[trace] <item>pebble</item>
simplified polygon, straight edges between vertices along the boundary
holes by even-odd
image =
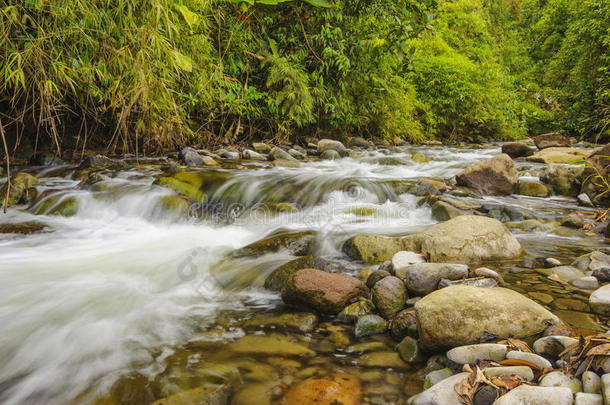
[[[484,374],[489,378],[493,377],[506,376],[510,376],[514,375],[519,376],[528,381],[532,381],[534,379],[534,375],[532,369],[527,366],[503,366],[499,367],[488,367],[483,370]]]
[[[585,371],[582,375],[582,379],[583,389],[584,393],[601,394],[602,390],[601,382],[601,378],[594,372],[590,371]]]
[[[581,392],[577,393],[576,392],[574,405],[603,405],[603,398],[600,394],[584,393]]]
[[[501,361],[506,358],[507,346],[505,345],[486,343],[488,344],[477,344],[455,347],[447,352],[447,358],[457,364],[472,364],[479,360],[484,360]]]
[[[582,384],[580,380],[564,373],[561,371],[554,371],[545,375],[544,378],[540,381],[539,386],[544,387],[565,387],[570,388],[573,393],[582,392]]]
[[[467,373],[461,373],[456,375],[446,378],[432,386],[428,389],[414,397],[411,401],[406,402],[414,405],[462,405],[454,388],[456,384],[460,382],[465,378],[471,374]]]
[[[572,392],[569,388],[561,387],[544,387],[524,385],[520,385],[520,386],[510,391],[495,401],[492,405],[573,405],[573,396]]]
[[[543,356],[550,357],[556,357],[567,347],[573,344],[578,342],[578,340],[570,337],[564,336],[547,336],[539,339],[534,342],[533,348],[535,353]]]
[[[562,265],[560,261],[558,259],[552,258],[546,258],[544,261],[546,267],[557,267]]]
[[[533,353],[524,352],[520,351],[509,351],[506,356],[507,359],[515,359],[527,361],[536,365],[542,369],[547,368],[552,368],[550,361],[543,357]]]
[[[610,404],[610,374],[605,374],[601,376],[602,390],[602,394],[604,399],[604,403],[606,404]]]
[[[355,327],[354,331],[355,337],[358,338],[375,334],[384,333],[387,329],[387,322],[381,317],[378,315],[370,314],[358,317]]]
[[[424,382],[424,391],[436,384],[443,380],[452,376],[453,372],[448,368],[432,371],[426,375]]]
[[[592,290],[599,288],[599,283],[597,278],[593,276],[586,276],[584,277],[578,278],[571,281],[571,283],[574,287],[583,289]]]
[[[592,311],[598,314],[609,316],[610,314],[610,283],[599,288],[593,292],[589,298],[589,303]]]
[[[406,268],[413,264],[418,263],[423,263],[427,261],[424,256],[420,254],[414,252],[406,251],[400,251],[394,254],[391,261],[394,273],[397,277],[404,278]]]

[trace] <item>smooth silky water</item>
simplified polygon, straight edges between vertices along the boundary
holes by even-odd
[[[434,223],[428,205],[418,206],[419,197],[406,193],[407,185],[421,178],[447,179],[471,163],[500,153],[496,146],[479,149],[435,147],[408,147],[359,152],[341,160],[301,163],[300,168],[267,168],[266,164],[252,162],[239,169],[208,169],[220,181],[209,195],[206,215],[178,215],[161,207],[162,198],[174,192],[152,183],[161,172],[162,160],[147,161],[104,177],[104,181],[91,187],[80,187],[71,168],[27,168],[40,178],[39,195],[46,196],[28,210],[13,208],[0,217],[0,225],[36,222],[45,225],[44,231],[28,234],[0,233],[0,402],[4,404],[149,404],[156,399],[209,382],[230,382],[235,392],[254,383],[275,391],[311,375],[343,371],[359,376],[364,384],[365,401],[372,403],[402,403],[417,387],[409,383],[415,370],[375,367],[375,363],[392,361],[354,350],[354,344],[364,343],[384,354],[392,352],[395,344],[387,335],[354,340],[350,325],[331,324],[324,318],[313,333],[243,329],[243,321],[257,315],[288,313],[279,296],[262,288],[265,279],[277,266],[294,258],[288,251],[282,250],[253,257],[231,257],[233,251],[277,232],[315,231],[317,254],[355,275],[366,266],[346,259],[339,248],[346,239],[358,233],[410,234]],[[531,256],[556,257],[565,262],[604,245],[602,239],[577,231],[568,234],[513,230]],[[315,357],[236,356],[226,349],[227,345],[246,334],[282,333],[316,351]],[[574,199],[529,197],[485,197],[484,203],[513,207],[549,222],[578,208]],[[506,275],[509,286],[522,292],[543,291],[560,296],[566,293],[558,286],[551,290],[545,277],[531,272]],[[47,209],[67,198],[76,199],[78,208],[73,216],[33,215],[38,210]],[[410,156],[419,151],[432,159],[426,163],[414,163]],[[574,292],[580,312],[587,313],[586,297]],[[284,199],[290,201],[291,209],[281,213],[274,204]],[[536,164],[526,165],[535,179]],[[495,263],[498,269],[514,265]],[[565,305],[550,309],[565,312]],[[584,314],[592,322],[598,321],[592,315]]]

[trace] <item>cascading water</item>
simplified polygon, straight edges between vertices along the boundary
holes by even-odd
[[[102,181],[88,188],[71,177],[73,170],[47,169],[36,173],[41,179],[38,201],[27,210],[12,208],[0,218],[0,225],[34,222],[44,225],[43,231],[26,235],[0,232],[0,360],[0,402],[7,404],[65,404],[79,398],[76,402],[87,402],[87,389],[102,393],[118,379],[135,372],[152,379],[166,368],[165,360],[196,331],[204,330],[223,312],[259,308],[271,309],[279,305],[278,295],[262,289],[262,282],[272,269],[294,257],[282,250],[253,257],[228,258],[233,251],[279,231],[315,231],[316,253],[352,271],[358,267],[344,258],[339,248],[345,239],[358,233],[407,234],[434,223],[428,206],[417,206],[417,198],[394,186],[393,182],[414,181],[422,177],[449,178],[469,163],[498,154],[498,148],[478,149],[423,148],[432,161],[419,164],[410,160],[411,153],[422,149],[401,148],[364,152],[359,156],[339,160],[304,163],[298,168],[209,169],[220,179],[208,193],[204,215],[185,216],[163,209],[160,202],[174,192],[152,183],[160,173],[158,164],[105,173]],[[542,203],[525,199],[488,199],[491,203],[514,204],[530,210],[549,205],[549,199]],[[75,200],[73,216],[51,215],[67,199]],[[278,209],[279,202],[290,203],[290,209]]]

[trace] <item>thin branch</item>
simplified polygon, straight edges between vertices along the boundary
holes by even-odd
[[[7,211],[9,196],[11,185],[10,164],[9,157],[8,148],[5,135],[4,128],[0,119],[0,134],[2,138],[5,153],[7,173],[7,187],[5,199],[4,198],[3,212],[6,213]]]

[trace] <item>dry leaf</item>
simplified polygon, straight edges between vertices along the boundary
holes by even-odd
[[[517,359],[507,359],[502,361],[498,363],[504,366],[526,366],[531,368],[535,371],[539,372],[543,370],[540,367],[535,364],[525,360]]]

